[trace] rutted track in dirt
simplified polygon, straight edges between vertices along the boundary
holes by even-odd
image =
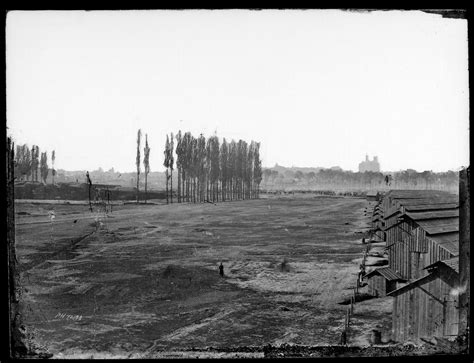
[[[40,255],[34,255],[31,257],[29,262],[24,263],[20,265],[20,271],[27,271],[35,267],[39,267],[43,264],[48,260],[55,259],[60,256],[64,256],[73,257],[73,252],[76,247],[79,244],[95,233],[95,230],[86,234],[74,239],[72,239],[70,243],[64,243],[63,241],[64,246],[59,249],[52,252],[47,252]]]

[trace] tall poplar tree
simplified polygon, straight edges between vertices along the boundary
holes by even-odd
[[[255,145],[254,160],[254,173],[253,171],[255,187],[256,188],[255,193],[255,198],[259,198],[259,186],[261,182],[262,178],[262,169],[259,151],[260,149],[260,143],[256,143]]]
[[[181,184],[182,162],[182,139],[181,130],[179,130],[176,136],[177,143],[176,148],[176,153],[177,157],[176,164],[178,177],[177,184],[177,194],[178,202],[179,204],[182,200],[181,191]]]
[[[170,178],[170,200],[172,204],[173,202],[173,180],[174,160],[174,137],[172,132],[170,136],[169,151],[169,158]]]
[[[139,129],[137,135],[137,154],[136,158],[137,174],[137,194],[136,199],[138,205],[139,202],[139,186],[140,166],[140,151],[141,133],[141,129]]]
[[[31,180],[33,180],[32,169],[32,162],[33,164],[32,158],[32,154],[30,151],[30,150],[26,144],[22,146],[24,147],[23,148],[25,157],[23,167],[23,174],[26,175],[26,179],[27,181],[31,175]]]
[[[49,173],[49,171],[47,161],[47,152],[43,152],[42,154],[41,152],[40,167],[40,175],[42,180],[46,185],[46,180]]]
[[[166,184],[166,200],[167,204],[169,203],[168,184],[169,179],[169,175],[168,171],[170,163],[169,154],[169,150],[170,146],[169,137],[170,136],[166,135],[166,140],[164,154],[164,161],[163,165],[165,166],[166,170],[165,174]]]
[[[205,199],[206,183],[206,140],[202,133],[200,135],[197,142],[198,162],[198,201],[201,202]]]
[[[32,181],[36,181],[37,179],[37,169],[38,167],[37,162],[36,149],[36,145],[33,145],[31,149],[31,177]]]
[[[225,201],[227,199],[228,177],[228,145],[225,138],[224,138],[220,148],[220,171],[221,189],[222,201]]]
[[[54,151],[53,149],[51,158],[52,160],[52,183],[54,186],[54,178],[56,174],[55,167],[54,168],[55,160],[55,149]]]
[[[147,203],[147,177],[150,171],[149,159],[150,149],[148,144],[147,135],[146,133],[146,139],[144,151],[144,157],[143,164],[144,162],[145,182],[145,203]]]

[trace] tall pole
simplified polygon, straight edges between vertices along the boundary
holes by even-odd
[[[467,333],[467,338],[468,346],[469,348],[469,323],[470,315],[469,311],[470,303],[470,282],[469,278],[470,274],[470,166],[466,169],[461,169],[459,176],[459,258],[460,284],[459,307],[459,334]]]
[[[21,324],[21,319],[19,303],[19,288],[18,284],[19,278],[16,253],[15,238],[14,188],[14,145],[11,138],[7,138],[6,163],[7,180],[6,187],[6,195],[7,209],[6,213],[7,249],[8,267],[7,271],[8,275],[9,315],[9,357],[13,358],[25,354],[27,350],[23,342],[25,337],[20,328]]]

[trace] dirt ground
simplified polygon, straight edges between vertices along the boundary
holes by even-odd
[[[339,343],[347,305],[337,304],[351,295],[364,247],[361,243],[363,232],[368,229],[370,214],[364,212],[371,204],[363,199],[294,195],[215,204],[131,205],[115,205],[107,218],[104,213],[90,212],[86,204],[42,204],[20,203],[16,205],[16,239],[22,286],[21,305],[24,323],[36,346],[49,352],[55,357],[161,357],[164,351],[179,351],[194,348],[214,348],[294,344],[313,346]],[[388,297],[356,303],[348,339],[349,344],[367,346],[372,329],[381,329],[384,342],[390,339],[392,301]],[[217,272],[220,261],[224,266],[225,277],[221,278]],[[52,221],[49,213],[53,209],[55,217]]]

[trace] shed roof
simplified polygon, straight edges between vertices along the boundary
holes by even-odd
[[[406,279],[405,279],[397,273],[388,267],[383,267],[374,270],[366,274],[365,277],[369,277],[375,274],[379,274],[389,281],[406,281]]]
[[[379,192],[377,191],[370,191],[366,193],[366,196],[375,196],[379,195]]]
[[[405,196],[409,197],[423,195],[430,195],[434,196],[441,195],[451,195],[453,194],[446,191],[434,190],[429,190],[407,189],[392,189],[385,195],[393,197]]]
[[[425,267],[424,269],[428,269],[442,265],[444,265],[452,269],[458,273],[459,273],[459,258],[458,256],[446,260],[438,261],[437,261],[432,264]]]
[[[395,207],[399,208],[400,207],[406,207],[411,206],[409,207],[424,206],[422,207],[417,207],[422,209],[429,205],[436,206],[434,205],[456,204],[460,203],[457,196],[449,196],[447,197],[438,197],[434,198],[430,197],[424,198],[423,197],[414,199],[397,199],[392,202],[392,208]]]
[[[448,233],[453,232],[459,232],[459,217],[450,217],[448,218],[440,218],[424,220],[417,220],[416,223],[424,230],[425,230],[428,235],[432,235]]]
[[[386,214],[384,214],[383,218],[386,219],[387,219],[398,213],[402,213],[401,212],[399,208],[392,208],[388,210]]]
[[[426,236],[430,239],[447,250],[452,254],[455,255],[459,254],[459,232],[450,232],[452,233],[437,234],[439,235],[430,236]]]
[[[394,202],[408,203],[417,204],[423,204],[422,200],[427,201],[431,200],[436,201],[451,201],[456,202],[459,200],[459,196],[455,194],[450,193],[440,194],[423,194],[421,193],[417,195],[405,196],[396,196],[392,198]],[[423,203],[426,204],[426,202]]]
[[[454,242],[458,243],[459,241],[459,233],[457,230],[456,232],[452,232],[430,236],[427,237],[433,240],[437,243],[442,244],[448,242]]]
[[[448,198],[434,198],[406,199],[402,199],[397,201],[393,203],[391,207],[387,208],[384,218],[386,219],[392,216],[400,211],[402,207],[406,210],[415,211],[420,211],[424,210],[427,211],[431,210],[433,211],[449,209],[456,209],[458,206],[458,200],[456,196],[452,196]]]
[[[406,202],[410,200],[414,201],[415,200],[427,199],[438,200],[452,200],[457,197],[451,193],[442,191],[420,190],[392,190],[386,195],[392,203],[397,202],[403,200]],[[417,202],[420,203],[420,201]]]
[[[423,220],[440,219],[456,217],[459,217],[459,210],[453,209],[455,210],[446,210],[428,211],[406,212],[405,215],[409,217],[411,219],[415,221]]]
[[[385,231],[390,230],[390,229],[395,227],[402,223],[402,221],[399,221],[397,222],[392,225],[386,227],[381,230]]]
[[[442,210],[448,210],[455,209],[459,207],[459,203],[439,203],[435,204],[407,204],[403,205],[406,211],[417,211]]]

